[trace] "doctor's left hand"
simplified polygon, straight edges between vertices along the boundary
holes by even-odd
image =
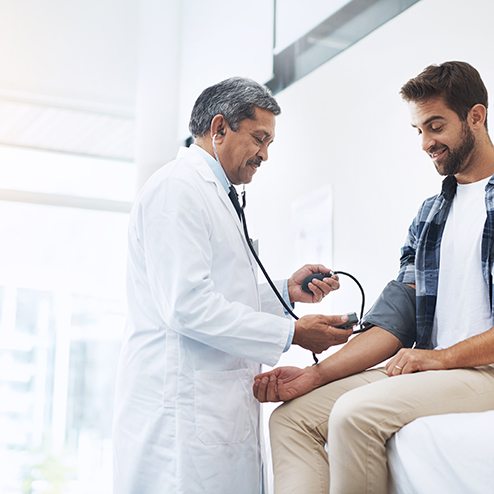
[[[332,270],[323,265],[317,264],[307,264],[292,274],[292,275],[288,280],[288,291],[291,302],[318,303],[330,292],[336,290],[340,287],[338,276],[333,274],[332,276],[321,281],[317,279],[307,285],[312,292],[312,295],[303,291],[301,287],[303,282],[306,277],[314,273],[326,273]]]

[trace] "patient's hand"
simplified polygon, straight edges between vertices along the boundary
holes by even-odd
[[[447,369],[448,367],[446,359],[448,354],[447,349],[435,350],[413,349],[400,349],[392,359],[390,359],[386,365],[386,370],[389,376],[392,376],[430,370],[440,370]]]
[[[302,369],[295,367],[282,367],[276,368],[268,372],[256,375],[253,386],[253,395],[261,402],[267,402],[288,401],[305,394],[311,391],[317,387],[318,378],[315,366]]]

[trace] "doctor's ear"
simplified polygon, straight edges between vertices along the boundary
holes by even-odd
[[[226,132],[226,127],[227,123],[223,115],[219,114],[216,114],[211,121],[210,128],[211,136],[217,137],[219,138],[225,136]]]
[[[225,131],[223,129],[219,129],[213,136],[212,134],[212,138],[213,144],[218,136],[224,137],[223,136],[225,135]]]

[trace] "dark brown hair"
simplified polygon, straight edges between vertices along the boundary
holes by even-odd
[[[487,91],[478,71],[466,62],[454,61],[450,61],[437,65],[431,65],[427,67],[417,76],[411,79],[401,88],[400,93],[403,99],[408,102],[420,102],[435,97],[442,97],[448,107],[456,113],[461,120],[465,121],[469,111],[475,104],[483,104],[487,110],[488,104],[488,96]],[[484,124],[487,130],[487,118]]]

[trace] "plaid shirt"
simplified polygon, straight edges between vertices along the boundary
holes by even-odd
[[[422,205],[417,215],[410,226],[406,242],[403,248],[400,263],[400,271],[396,281],[408,284],[416,284],[416,348],[431,348],[431,337],[437,297],[441,240],[449,210],[456,191],[457,182],[454,176],[449,176],[444,179],[441,193],[426,200]],[[491,275],[494,257],[494,175],[487,184],[485,198],[487,217],[483,232],[481,249],[482,269],[484,278],[490,289],[491,313],[494,318],[493,295],[493,287]],[[458,270],[463,268],[459,265]]]

